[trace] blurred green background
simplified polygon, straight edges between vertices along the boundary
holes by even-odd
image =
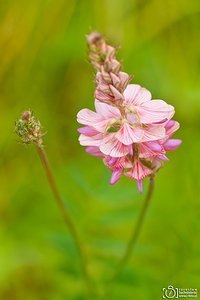
[[[96,283],[100,299],[113,300],[156,300],[162,298],[162,288],[172,285],[184,288],[200,288],[200,242],[199,159],[200,73],[200,1],[196,0],[126,0],[28,0],[5,0],[0,5],[0,149],[0,300],[44,300],[87,299],[84,282],[81,275],[78,256],[72,240],[54,201],[34,146],[24,146],[19,143],[14,133],[14,122],[20,115],[23,110],[32,109],[43,125],[44,129],[47,133],[44,139],[45,147],[67,206],[71,213],[86,246],[90,272]],[[170,160],[156,177],[156,190],[146,218],[145,223],[132,257],[117,282],[108,288],[103,287],[106,280],[115,268],[117,260],[123,253],[142,204],[148,181],[144,182],[144,195],[139,195],[136,184],[127,178],[123,178],[116,186],[110,187],[109,182],[110,172],[105,168],[101,161],[85,153],[83,147],[79,146],[76,119],[77,112],[84,107],[93,108],[94,72],[87,60],[87,51],[85,35],[92,30],[97,30],[103,33],[111,43],[119,47],[118,58],[123,62],[124,70],[134,75],[134,81],[150,89],[155,99],[160,98],[175,106],[176,110],[175,118],[181,123],[181,127],[175,137],[183,139],[183,144],[177,151],[169,155]]]

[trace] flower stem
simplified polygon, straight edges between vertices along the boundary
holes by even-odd
[[[74,240],[76,246],[80,257],[82,268],[84,278],[88,287],[89,292],[91,293],[93,289],[89,275],[87,269],[87,264],[86,260],[81,241],[77,232],[76,228],[66,207],[63,201],[59,191],[56,183],[51,169],[49,163],[46,153],[43,147],[40,143],[36,143],[38,153],[44,169],[51,189],[59,209],[64,219],[64,220],[68,227]]]
[[[118,266],[111,280],[113,280],[117,278],[120,274],[129,259],[130,259],[132,251],[135,245],[140,232],[143,224],[145,215],[153,193],[154,187],[154,180],[153,175],[150,179],[148,191],[141,211],[137,222],[132,235],[129,241],[126,249],[118,264]]]

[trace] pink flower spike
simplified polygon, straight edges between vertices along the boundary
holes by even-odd
[[[168,157],[163,154],[159,155],[158,154],[158,158],[165,161],[169,161],[169,159],[167,158]]]
[[[88,37],[89,54],[90,60],[96,71],[96,84],[94,102],[95,107],[94,111],[84,108],[77,115],[77,120],[83,127],[78,129],[80,145],[86,146],[85,151],[94,156],[101,158],[104,164],[112,173],[110,184],[114,184],[124,175],[137,182],[139,192],[142,193],[142,180],[147,177],[153,175],[164,165],[164,161],[170,160],[167,157],[167,151],[172,151],[180,146],[182,140],[176,139],[171,139],[172,135],[178,130],[180,126],[178,122],[171,120],[175,112],[174,107],[159,99],[153,101],[151,92],[137,84],[129,84],[131,76],[122,71],[122,65],[116,58],[116,49],[106,43],[105,39],[98,33],[91,33]]]
[[[112,185],[116,183],[120,178],[122,174],[122,169],[118,169],[114,171],[113,172],[110,180],[110,184]]]
[[[138,180],[137,183],[139,192],[142,193],[143,190],[142,185],[142,180]]]
[[[181,145],[182,141],[183,140],[177,139],[170,139],[166,141],[163,145],[165,150],[168,151],[172,151],[176,149]]]

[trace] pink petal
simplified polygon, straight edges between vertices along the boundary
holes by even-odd
[[[103,139],[100,145],[100,151],[106,155],[109,155],[113,157],[122,157],[128,154],[129,153],[129,149],[128,146],[124,145],[115,138],[113,134],[109,134],[106,138]]]
[[[136,180],[141,180],[145,177],[151,174],[152,172],[152,170],[151,170],[146,167],[141,163],[139,161],[135,161],[133,168],[128,172],[125,173],[124,175],[125,175]]]
[[[162,154],[157,156],[159,157],[158,158],[165,161],[169,161],[168,157],[166,155]]]
[[[163,148],[159,143],[154,141],[155,142],[152,142],[140,143],[139,148],[140,146],[140,158],[144,158],[155,157],[159,155],[157,154],[164,154],[165,152]]]
[[[128,83],[131,79],[131,78],[127,73],[123,72],[119,72],[118,76],[120,80],[120,85],[121,83],[122,90],[124,90]]]
[[[105,102],[109,102],[114,101],[114,97],[112,95],[105,93],[107,92],[103,92],[103,91],[98,89],[98,86],[95,91],[95,98],[100,101]]]
[[[129,145],[129,152],[132,157],[134,153],[133,154],[133,149],[132,145]]]
[[[172,151],[178,148],[182,142],[180,139],[170,139],[166,141],[163,145],[166,151]]]
[[[106,163],[109,167],[113,167],[116,163],[118,159],[119,158],[111,157],[108,156],[107,160],[106,158]]]
[[[148,90],[144,88],[139,85],[135,84],[129,84],[126,88],[124,92],[124,96],[126,101],[131,104],[136,105],[136,106],[141,104],[142,103],[146,102],[151,100],[151,94]]]
[[[132,128],[128,123],[129,122],[125,122],[119,131],[115,135],[118,140],[122,143],[126,145],[131,145],[132,143],[136,143],[140,142],[144,134],[144,133],[143,129],[136,127]]]
[[[176,122],[175,120],[169,120],[166,125],[165,127],[166,131],[172,128]]]
[[[83,126],[85,127],[78,128],[77,131],[82,134],[89,136],[93,136],[99,133],[97,132],[99,131],[97,131],[93,128],[89,126]]]
[[[106,126],[108,122],[108,120],[103,119],[100,115],[88,109],[82,109],[77,115],[77,121],[82,124],[85,125],[87,125],[93,127],[98,131],[100,132],[104,132]]]
[[[132,164],[126,156],[115,158],[107,156],[104,162],[105,162],[105,163],[109,168],[114,169],[118,169],[131,168],[132,166]]]
[[[117,87],[116,89],[113,85],[110,85],[110,89],[114,97],[114,99],[115,101],[123,99],[122,94],[118,91]]]
[[[180,125],[177,121],[171,120],[173,121],[173,125],[171,122],[170,126],[171,125],[170,127],[168,123],[165,127],[166,129],[166,131],[167,138],[171,137],[178,129],[179,129]]]
[[[169,119],[173,116],[174,112],[174,110],[173,106],[169,105],[165,102],[162,100],[153,100],[144,103],[140,106],[137,107],[137,111],[139,115],[140,119],[141,122],[145,124],[151,124],[157,122],[159,122],[167,118],[168,119]]]
[[[162,139],[166,137],[166,135],[165,128],[161,126],[157,125],[158,126],[154,125],[151,125],[146,128],[144,128],[144,135],[141,141],[142,142],[154,141]]]
[[[109,118],[109,119],[113,118],[117,118],[121,117],[121,115],[119,109],[113,106],[109,105],[105,103],[99,102],[101,101],[96,100],[95,102],[95,106],[97,113],[105,119],[105,118]]]
[[[97,113],[90,110],[86,108],[78,112],[77,117],[77,121],[82,124],[87,125],[91,125],[91,122],[94,122],[102,120],[101,115],[100,117]]]
[[[120,178],[122,174],[122,169],[118,169],[118,170],[113,171],[110,181],[111,186],[112,185],[116,183]]]
[[[88,146],[85,150],[86,152],[93,156],[101,158],[102,158],[106,157],[100,152],[99,147],[92,146]]]
[[[132,166],[132,164],[126,156],[115,158],[110,157],[109,159],[107,155],[106,160],[106,162],[105,162],[107,166],[112,168],[113,169],[118,169],[131,168]]]
[[[154,122],[154,124],[162,124],[167,122],[169,120],[166,118],[158,122]]]
[[[162,151],[163,148],[162,147],[159,143],[158,141],[152,141],[144,143],[147,145],[145,146],[147,146],[153,151],[158,152]]]
[[[139,192],[142,193],[142,180],[138,180],[137,183]]]
[[[89,137],[91,136],[86,136],[82,134],[79,137],[79,139],[80,145],[85,146],[98,146],[96,147],[100,146],[100,145],[102,138],[102,134],[98,134],[95,136]]]

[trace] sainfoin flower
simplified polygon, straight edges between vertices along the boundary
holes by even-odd
[[[179,127],[179,123],[171,119],[175,113],[174,107],[161,100],[152,100],[151,92],[137,84],[128,84],[131,77],[127,74],[121,71],[121,64],[116,60],[114,48],[106,44],[102,37],[98,33],[95,40],[95,32],[88,37],[88,42],[90,50],[90,57],[94,66],[97,70],[96,79],[95,102],[95,111],[84,108],[77,114],[77,121],[84,126],[78,129],[81,134],[78,140],[82,146],[87,146],[86,151],[92,155],[103,159],[104,164],[113,172],[109,183],[114,184],[124,175],[138,182],[139,191],[142,192],[142,181],[145,177],[154,175],[162,165],[164,160],[168,160],[165,152],[174,150],[181,144],[181,140],[177,139],[170,139]]]

